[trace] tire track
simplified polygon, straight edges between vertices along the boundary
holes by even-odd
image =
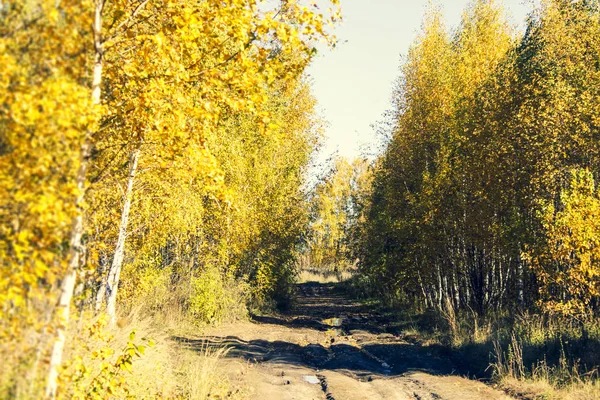
[[[334,396],[329,391],[328,384],[325,376],[320,374],[316,375],[320,382],[321,388],[324,393],[326,397],[326,400],[335,400]]]

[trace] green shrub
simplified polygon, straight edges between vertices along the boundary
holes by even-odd
[[[213,324],[229,320],[233,320],[243,318],[247,315],[247,284],[223,273],[218,268],[212,267],[208,267],[197,276],[193,278],[191,283],[192,291],[188,310],[191,316],[199,323],[204,323]]]

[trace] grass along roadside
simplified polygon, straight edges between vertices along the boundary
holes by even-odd
[[[591,400],[600,398],[600,382],[598,378],[598,345],[587,338],[584,343],[577,344],[578,349],[574,350],[569,344],[570,340],[580,341],[580,339],[565,335],[557,340],[548,339],[544,346],[547,352],[553,353],[557,351],[556,347],[560,346],[560,355],[557,362],[553,359],[549,363],[546,352],[540,360],[541,352],[531,354],[532,343],[526,339],[519,339],[514,333],[509,343],[504,345],[498,339],[494,343],[494,354],[495,361],[491,364],[494,380],[500,387],[515,397],[526,399],[558,399]],[[590,351],[586,357],[587,361],[595,363],[592,368],[581,362],[580,356],[586,356],[580,353]],[[526,363],[526,358],[532,364]],[[567,350],[571,355],[567,356]]]
[[[562,399],[583,400],[600,399],[600,320],[589,318],[582,322],[556,317],[552,317],[524,312],[512,314],[507,313],[489,314],[483,317],[474,312],[459,312],[447,304],[441,309],[416,312],[400,304],[385,305],[382,301],[369,297],[363,297],[360,301],[385,315],[389,322],[388,330],[401,336],[407,341],[436,349],[446,356],[451,358],[458,374],[488,381],[520,399]],[[360,298],[362,291],[350,282],[346,282],[341,284],[348,293]]]
[[[586,322],[582,334],[582,327],[572,321],[558,318],[549,319],[542,316],[525,313],[513,317],[508,315],[493,315],[482,318],[473,313],[462,315],[445,310],[426,316],[420,324],[415,324],[411,334],[416,334],[428,343],[439,343],[450,349],[463,372],[482,378],[487,378],[510,394],[523,399],[563,399],[584,400],[600,398],[600,385],[598,379],[598,367],[600,363],[600,324],[596,321],[590,320]]]
[[[65,362],[61,371],[58,398],[97,399],[110,398],[163,399],[243,399],[243,388],[231,382],[220,364],[227,351],[225,347],[203,346],[202,351],[189,350],[171,338],[197,332],[200,328],[185,323],[182,319],[169,316],[151,319],[135,311],[118,320],[117,326],[110,327],[104,315],[92,318],[82,314],[81,320],[68,332],[72,339],[65,351]],[[18,373],[31,367],[43,372],[45,363],[43,356],[29,359],[31,365],[22,365],[18,368],[5,364],[0,367],[0,399],[20,399],[43,398],[44,374],[39,372],[35,375]]]

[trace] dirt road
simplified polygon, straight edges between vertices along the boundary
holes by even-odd
[[[286,315],[255,316],[252,322],[228,325],[209,330],[207,336],[194,339],[182,339],[186,346],[200,348],[206,341],[231,347],[225,361],[227,374],[234,384],[245,388],[244,398],[264,400],[279,399],[319,399],[334,400],[383,399],[445,399],[452,400],[489,399],[510,399],[505,394],[480,382],[460,377],[443,347],[422,346],[408,340],[401,334],[390,329],[387,317],[349,299],[333,284],[305,283],[297,287],[297,302],[292,312]]]

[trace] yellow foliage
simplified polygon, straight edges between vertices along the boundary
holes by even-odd
[[[64,328],[53,319],[54,309],[66,268],[71,277],[85,266],[77,284],[78,304],[86,307],[104,280],[113,258],[115,241],[123,238],[126,268],[142,268],[123,274],[148,291],[199,275],[198,265],[214,256],[222,272],[228,267],[244,276],[229,260],[248,256],[251,236],[243,237],[244,243],[228,243],[231,223],[224,229],[218,223],[235,218],[232,201],[251,197],[236,185],[247,171],[227,171],[227,145],[220,136],[232,119],[248,122],[245,138],[268,144],[242,149],[256,157],[264,147],[277,156],[276,148],[298,149],[276,167],[299,175],[313,147],[304,138],[304,115],[274,101],[281,93],[289,102],[297,81],[312,58],[317,41],[335,42],[327,27],[339,18],[339,2],[332,0],[329,13],[321,13],[292,0],[273,7],[257,0],[145,1],[6,0],[0,8],[0,246],[0,338],[3,343],[2,355],[9,364],[45,368],[35,360],[45,356],[55,334]],[[248,229],[251,211],[243,215],[245,236],[265,232],[268,219],[286,207],[267,208],[263,202],[261,227]],[[164,255],[154,267],[169,265],[174,275],[160,274],[144,276],[144,262],[157,254]],[[300,177],[275,196],[280,200],[291,194],[299,197]],[[130,281],[121,299],[128,302],[137,296]],[[282,247],[287,260],[296,236],[291,235]],[[261,196],[276,186],[272,181],[251,194]],[[139,153],[138,169],[130,171],[128,159]],[[58,313],[67,320],[70,304],[62,304]],[[131,221],[123,217],[124,203],[131,206]],[[284,236],[287,221],[281,221],[275,232]],[[203,260],[198,256],[203,249],[214,251]],[[84,216],[83,230],[73,222]],[[291,135],[281,127],[289,121]],[[191,265],[192,275],[182,272]],[[268,180],[264,171],[259,178]]]
[[[561,192],[558,207],[550,202],[543,203],[541,219],[545,230],[545,239],[542,245],[526,254],[524,258],[531,262],[532,266],[540,280],[540,289],[542,296],[539,304],[549,311],[568,315],[581,316],[587,314],[591,300],[600,296],[600,198],[593,176],[589,170],[575,169],[570,172],[570,186]]]

